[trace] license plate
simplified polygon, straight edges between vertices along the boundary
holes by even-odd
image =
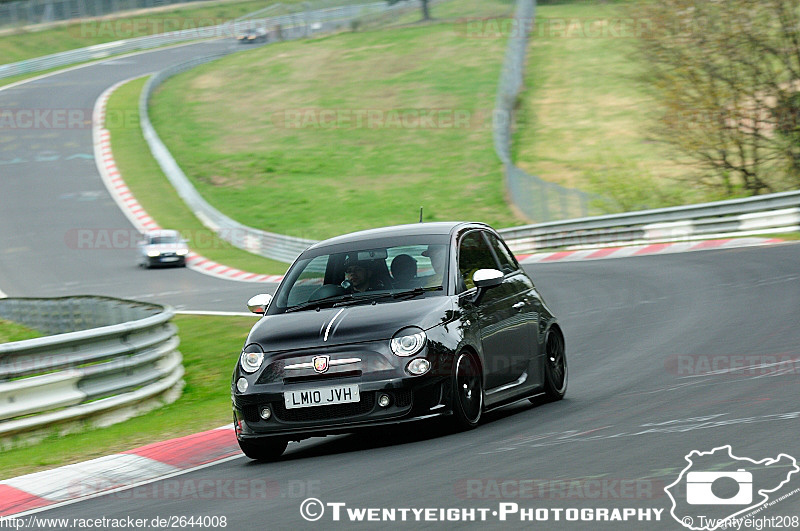
[[[288,409],[349,403],[360,402],[359,385],[342,385],[340,386],[335,386],[284,392],[285,407]]]
[[[161,261],[166,262],[173,262],[178,260],[178,257],[174,256],[169,256],[171,257],[163,257],[162,256]]]

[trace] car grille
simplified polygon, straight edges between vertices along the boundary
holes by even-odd
[[[412,404],[412,394],[411,390],[397,390],[392,392],[394,396],[394,402],[397,407],[406,407]]]
[[[346,371],[330,373],[291,377],[287,376],[283,378],[284,384],[311,382],[315,382],[343,378],[360,377],[363,371],[357,370]]]
[[[275,415],[279,420],[289,422],[304,422],[324,420],[342,419],[367,414],[375,407],[375,392],[361,393],[361,398],[360,402],[324,406],[308,407],[293,409],[286,409],[284,403],[277,403],[273,406]]]

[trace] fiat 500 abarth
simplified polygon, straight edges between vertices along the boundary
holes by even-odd
[[[249,310],[263,315],[250,332],[233,374],[231,389],[235,432],[242,451],[253,460],[271,460],[281,455],[290,440],[354,431],[363,427],[414,421],[438,416],[447,417],[455,426],[466,430],[478,424],[484,411],[543,394],[554,401],[563,397],[568,383],[564,339],[561,329],[532,282],[496,231],[481,223],[422,223],[357,232],[317,243],[302,253],[291,266],[274,295],[257,295],[248,302]]]

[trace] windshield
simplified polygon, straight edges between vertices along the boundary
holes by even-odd
[[[280,313],[294,309],[313,308],[323,304],[332,305],[345,300],[351,301],[360,299],[373,300],[381,294],[386,295],[386,300],[394,300],[390,296],[418,289],[420,295],[435,296],[443,294],[441,287],[446,276],[448,244],[428,243],[424,240],[381,247],[358,246],[355,242],[350,249],[336,248],[336,252],[299,259],[290,270],[275,296],[270,313]]]
[[[179,237],[174,236],[156,236],[151,238],[149,243],[152,245],[171,244],[175,244],[180,243]]]

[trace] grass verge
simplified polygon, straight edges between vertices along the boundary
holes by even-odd
[[[37,331],[20,324],[5,320],[0,319],[0,344],[5,343],[41,337],[41,333]]]
[[[111,426],[63,436],[53,435],[37,445],[7,450],[0,452],[0,480],[115,453],[159,441],[191,434],[221,426],[231,421],[230,398],[230,376],[239,354],[245,337],[254,322],[251,317],[188,316],[178,315],[172,321],[178,326],[181,343],[180,347],[186,372],[184,379],[186,383],[181,397],[175,402],[141,416]]]
[[[346,33],[310,40],[281,43],[224,58],[172,78],[155,94],[151,114],[155,127],[199,192],[219,210],[247,225],[282,234],[319,239],[352,230],[416,221],[420,205],[425,207],[425,220],[478,219],[500,227],[524,223],[507,205],[501,167],[492,149],[491,116],[506,40],[468,38],[462,23],[452,21],[384,30]],[[490,3],[498,14],[508,13],[510,2],[489,0],[478,5],[484,15]],[[450,8],[479,4],[453,1]]]
[[[516,162],[523,169],[547,181],[612,198],[620,210],[662,207],[714,199],[678,180],[689,168],[676,161],[668,147],[652,139],[650,127],[660,108],[641,80],[642,65],[635,57],[635,39],[643,37],[626,17],[626,3],[576,2],[541,6],[537,10],[537,21],[530,44],[524,92],[521,96],[514,145]]]
[[[139,124],[138,99],[147,78],[140,78],[118,88],[112,95],[107,105],[107,128],[111,135],[111,143],[116,163],[126,183],[138,201],[160,226],[178,230],[188,239],[192,250],[210,259],[226,265],[248,271],[266,274],[284,274],[287,268],[287,264],[243,251],[216,236],[199,221],[178,195],[151,154],[142,134]]]

